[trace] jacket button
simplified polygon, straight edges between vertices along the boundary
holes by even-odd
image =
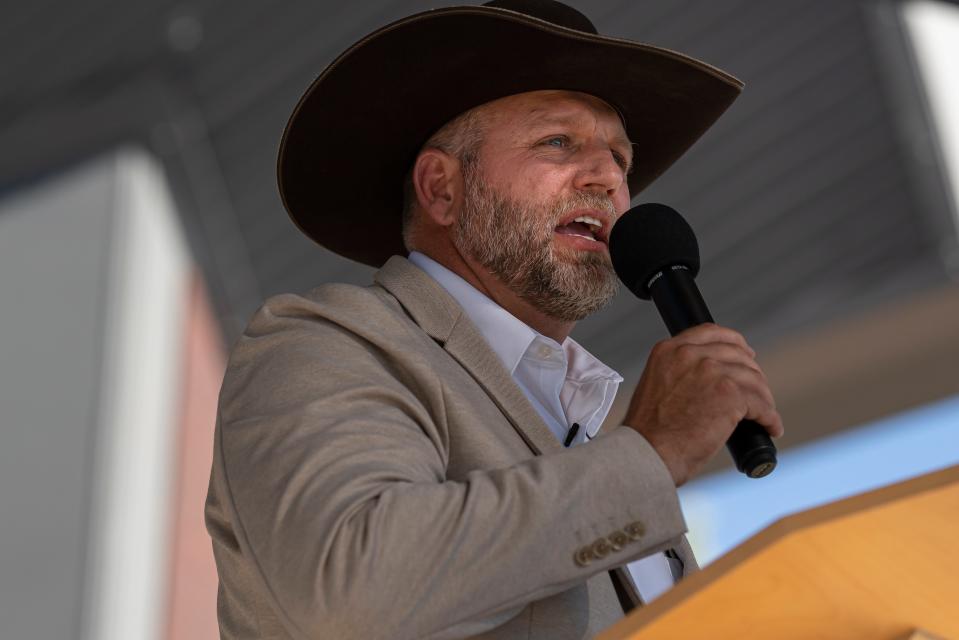
[[[619,551],[631,541],[627,534],[622,531],[614,531],[608,538],[611,547],[613,551]]]
[[[588,546],[584,546],[576,551],[574,555],[574,561],[579,566],[584,567],[590,564],[593,559],[592,549]]]
[[[592,545],[592,553],[597,558],[604,558],[613,550],[606,538],[599,538]]]
[[[639,541],[645,533],[645,526],[639,521],[628,524],[624,529],[626,534],[631,541]]]

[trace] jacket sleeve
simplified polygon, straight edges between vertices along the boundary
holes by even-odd
[[[678,542],[686,527],[668,471],[647,442],[632,429],[621,428],[576,448],[533,458],[505,468],[475,471],[459,482],[446,479],[447,433],[395,362],[343,327],[315,319],[272,317],[266,306],[234,349],[221,393],[214,470],[215,483],[241,549],[291,634],[307,638],[416,638],[446,631],[468,620],[500,623],[529,603],[567,589],[593,575]]]

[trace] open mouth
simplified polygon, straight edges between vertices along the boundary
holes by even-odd
[[[582,240],[605,245],[606,234],[603,233],[603,222],[598,218],[586,215],[580,215],[567,223],[559,225],[555,229],[555,233],[571,238],[578,238]]]

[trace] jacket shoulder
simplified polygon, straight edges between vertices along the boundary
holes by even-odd
[[[303,294],[281,294],[268,298],[252,317],[243,336],[250,337],[273,333],[279,330],[290,330],[312,328],[319,331],[325,326],[335,325],[361,328],[372,324],[384,328],[391,325],[408,325],[409,318],[395,299],[377,284],[365,287],[341,283],[332,283],[319,286]]]
[[[233,407],[244,406],[255,397],[265,401],[268,396],[284,396],[295,390],[309,388],[318,394],[344,375],[357,376],[380,383],[393,373],[384,363],[407,359],[410,354],[422,352],[429,339],[388,292],[378,286],[362,287],[344,284],[330,284],[318,287],[304,294],[280,294],[267,299],[254,315],[243,333],[234,344],[229,357],[220,394],[221,415],[234,415]]]

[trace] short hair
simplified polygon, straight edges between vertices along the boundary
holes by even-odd
[[[444,125],[426,141],[420,151],[428,149],[438,149],[458,159],[465,173],[473,170],[478,160],[480,148],[485,135],[488,119],[481,105],[466,111]],[[415,247],[411,246],[414,224],[414,216],[417,206],[417,200],[412,177],[415,160],[407,172],[403,184],[402,232],[404,245],[411,252]]]

